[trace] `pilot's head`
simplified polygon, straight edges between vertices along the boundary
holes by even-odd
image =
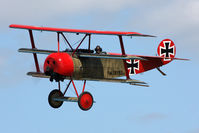
[[[102,49],[98,44],[95,49],[96,53],[96,54],[100,54],[102,51]]]

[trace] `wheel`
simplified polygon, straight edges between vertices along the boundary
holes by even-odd
[[[78,99],[78,104],[80,108],[81,109],[85,111],[89,110],[92,106],[93,104],[93,96],[88,92],[85,92],[81,93],[81,94]]]
[[[57,101],[53,100],[54,98],[61,97],[63,96],[62,92],[56,89],[52,91],[51,91],[48,97],[48,101],[51,107],[55,108],[59,108],[63,103],[63,101]]]

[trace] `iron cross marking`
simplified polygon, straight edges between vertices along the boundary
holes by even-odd
[[[133,60],[127,61],[129,60],[126,61],[128,70],[130,70],[129,74],[137,74],[135,73],[135,69],[138,70],[139,70],[139,61],[140,60],[136,61],[132,59]]]
[[[164,47],[160,47],[160,54],[162,55],[166,55],[164,56],[170,58],[170,54],[174,55],[174,46],[170,47],[171,42],[169,41],[164,41],[166,42],[162,42],[164,43]]]

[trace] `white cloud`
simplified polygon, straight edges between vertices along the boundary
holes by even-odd
[[[16,23],[33,23],[31,24],[37,23],[54,21],[58,18],[66,18],[72,16],[76,16],[80,15],[91,14],[94,16],[99,14],[99,13],[110,18],[118,14],[121,10],[130,9],[127,14],[132,14],[132,20],[131,25],[135,26],[146,27],[150,26],[151,29],[160,29],[164,31],[168,31],[168,25],[174,30],[179,30],[179,32],[186,30],[187,27],[194,24],[195,26],[199,21],[199,2],[196,0],[188,0],[190,1],[182,0],[176,0],[167,2],[155,0],[150,1],[142,0],[108,0],[110,1],[104,0],[97,1],[91,0],[55,0],[18,0],[14,1],[10,0],[5,1],[1,0],[0,17],[1,15],[1,23],[5,24]],[[106,21],[105,19],[100,21]],[[126,21],[128,21],[128,17]]]
[[[177,40],[183,48],[189,51],[189,53],[196,53],[195,55],[199,56],[196,48],[199,48],[198,42],[199,30],[199,0],[171,0],[167,1],[159,0],[153,0],[149,1],[145,0],[102,0],[98,1],[94,0],[50,0],[14,0],[16,1],[8,0],[0,0],[1,4],[0,11],[1,20],[0,25],[1,30],[6,27],[6,31],[8,26],[8,25],[12,23],[23,24],[38,25],[49,26],[62,26],[61,24],[67,25],[69,28],[71,23],[77,28],[81,27],[84,23],[88,23],[89,26],[97,27],[96,29],[102,28],[106,29],[108,27],[113,26],[117,31],[119,27],[123,27],[120,29],[128,29],[132,31],[147,31],[147,33],[156,35],[160,37],[169,38]],[[121,15],[122,12],[126,12],[125,16]]]
[[[193,0],[189,2],[185,10],[186,10],[186,15],[189,16],[190,21],[193,22],[193,23],[198,25],[199,21],[199,16],[198,18],[199,14],[199,1]]]
[[[199,13],[199,1],[195,0],[186,1],[182,0],[174,0],[176,1],[169,2],[165,5],[161,5],[155,4],[151,5],[150,10],[147,10],[147,13],[139,13],[142,15],[137,16],[136,19],[137,20],[136,23],[131,23],[130,25],[138,26],[140,27],[147,28],[153,30],[157,32],[164,32],[169,33],[174,32],[179,33],[184,32],[188,30],[190,30],[190,28],[195,28],[195,27],[199,28],[198,21],[199,23],[199,17],[198,19]],[[140,22],[142,22],[142,27],[140,24]],[[131,20],[134,21],[135,19]]]
[[[199,1],[197,0],[188,0],[190,1],[182,0],[175,0],[173,1],[165,1],[168,3],[162,4],[158,4],[152,3],[154,4],[149,5],[150,9],[146,9],[147,13],[139,12],[138,13],[139,15],[135,17],[129,22],[128,26],[134,29],[138,29],[150,31],[154,34],[163,39],[164,38],[169,38],[173,39],[177,46],[177,51],[179,47],[180,49],[181,47],[181,56],[192,56],[199,57],[199,53],[198,52],[199,46],[198,44],[199,40],[198,35],[199,37],[199,24],[198,26],[199,20]]]
[[[6,0],[1,0],[0,14],[1,18],[1,23],[25,22],[34,23],[40,21],[48,21],[46,20],[56,21],[56,18],[66,18],[70,16],[82,15],[87,14],[93,14],[93,16],[100,13],[104,15],[109,15],[110,18],[115,15],[117,15],[120,10],[130,9],[127,14],[133,14],[132,19],[133,22],[129,22],[135,26],[139,26],[134,22],[136,22],[142,25],[142,27],[150,26],[152,29],[162,27],[161,29],[167,30],[168,25],[174,29],[182,31],[181,30],[187,27],[187,25],[196,25],[199,21],[199,1],[195,0],[191,0],[187,1],[186,0],[162,1],[154,0],[150,1],[144,0],[102,0],[98,1],[90,0],[35,0],[10,0],[4,1]],[[106,21],[105,19],[100,21]]]
[[[126,1],[120,0],[108,0],[110,1],[102,0],[98,1],[90,0],[42,0],[18,0],[12,1],[14,0],[10,0],[4,1],[6,0],[2,0],[0,1],[1,5],[0,9],[1,23],[5,24],[13,22],[30,22],[34,23],[38,21],[52,20],[56,21],[56,17],[61,17],[66,18],[69,16],[84,14],[89,14],[93,12],[102,12],[107,13],[112,12],[116,12],[121,9],[133,4],[139,0],[124,0]]]

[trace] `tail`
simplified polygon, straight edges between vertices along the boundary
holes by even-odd
[[[164,59],[162,59],[162,61],[163,65],[164,65],[172,61],[176,54],[176,47],[173,41],[169,39],[165,39],[161,41],[158,47],[157,52],[160,57],[164,57]]]

